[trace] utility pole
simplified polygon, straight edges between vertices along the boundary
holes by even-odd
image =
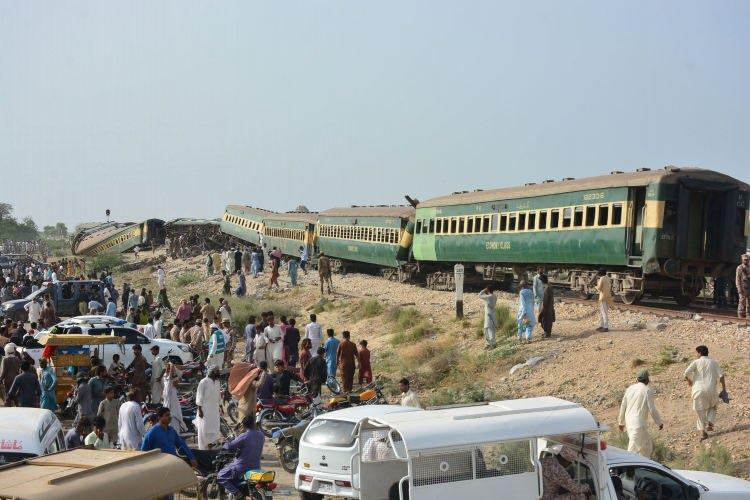
[[[463,297],[464,275],[464,268],[463,264],[459,263],[454,266],[455,295],[456,293],[456,318],[462,319],[464,315],[463,312]]]

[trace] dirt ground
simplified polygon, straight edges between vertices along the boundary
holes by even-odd
[[[551,340],[540,340],[538,327],[532,343],[514,347],[514,355],[508,359],[484,366],[478,379],[489,393],[511,398],[551,395],[582,403],[599,418],[602,424],[616,430],[620,400],[627,386],[634,383],[636,371],[646,367],[651,373],[651,386],[657,393],[657,404],[666,425],[661,432],[652,424],[652,433],[673,453],[672,464],[689,468],[697,454],[713,443],[721,443],[730,453],[738,475],[750,480],[750,452],[746,445],[750,440],[750,328],[746,325],[697,319],[671,319],[652,314],[636,313],[615,306],[610,314],[610,332],[602,333],[594,331],[598,325],[598,304],[594,301],[582,304],[561,300],[556,305],[557,319]],[[332,327],[337,331],[350,330],[354,341],[365,338],[370,342],[375,374],[396,381],[402,373],[379,371],[392,351],[407,352],[414,345],[393,345],[394,329],[381,314],[364,320],[354,307],[362,298],[375,299],[387,306],[415,307],[425,322],[443,335],[428,335],[417,344],[434,342],[439,347],[447,335],[459,345],[461,361],[482,360],[485,342],[474,333],[483,312],[483,303],[471,292],[464,297],[465,321],[455,321],[454,293],[427,290],[417,286],[390,282],[378,277],[359,274],[344,275],[334,275],[334,293],[327,298],[335,305],[317,314],[323,328]],[[697,439],[689,389],[683,378],[683,371],[695,355],[695,346],[705,344],[725,371],[731,402],[720,406],[716,431],[703,443]],[[267,290],[268,274],[247,278],[250,298],[269,298],[299,311],[298,326],[302,326],[321,297],[317,274],[299,275],[300,286],[292,290],[283,270],[280,290]],[[203,275],[202,257],[169,262],[165,264],[173,304],[192,293],[217,295],[221,288],[221,278],[196,279],[181,287],[175,285],[177,278],[186,274]],[[273,447],[267,444],[263,465],[276,469],[281,498],[287,490],[293,495],[293,477],[278,468]],[[156,281],[146,269],[114,277],[119,288],[125,280],[156,290]],[[538,365],[509,374],[510,365],[537,356],[544,357]],[[517,306],[516,295],[501,292],[498,303],[509,307],[514,317]],[[425,384],[415,387],[423,401],[441,388]]]

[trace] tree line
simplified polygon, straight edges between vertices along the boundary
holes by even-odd
[[[13,215],[13,205],[0,202],[0,240],[23,241],[34,241],[41,238],[52,239],[64,239],[68,237],[68,231],[67,227],[64,223],[59,222],[55,225],[44,226],[40,232],[37,225],[31,217],[25,217],[19,222]]]

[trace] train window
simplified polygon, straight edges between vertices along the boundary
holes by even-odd
[[[530,230],[535,230],[536,228],[536,212],[529,212],[528,217],[528,225],[527,229]]]
[[[543,230],[547,229],[547,212],[548,211],[544,210],[539,212],[539,222],[538,229]]]
[[[464,233],[464,228],[465,224],[464,219],[463,217],[458,219],[458,233]]]
[[[474,218],[469,216],[466,220],[466,232],[469,233],[473,233],[474,231]]]
[[[609,222],[609,205],[599,205],[598,210],[598,217],[597,226],[607,226]]]
[[[482,217],[482,232],[485,233],[489,232],[490,230],[491,216],[487,215]]]
[[[514,213],[509,215],[509,219],[508,228],[509,231],[515,231],[516,229],[516,214]]]
[[[416,231],[414,231],[418,234],[421,234],[422,232],[422,220],[417,220],[416,225]]]
[[[573,224],[575,227],[579,227],[583,226],[583,219],[584,211],[583,207],[575,207],[574,209],[574,213]]]
[[[429,222],[429,228],[428,232],[431,234],[434,234],[435,232],[435,226],[436,220],[434,219],[430,219]]]
[[[491,217],[490,230],[495,233],[498,229],[498,214],[492,214]]]
[[[572,213],[572,209],[570,208],[564,208],[563,210],[562,225],[563,228],[569,228],[571,225]]]
[[[436,221],[436,225],[435,232],[439,234],[443,232],[442,229],[442,222],[443,222],[441,218],[438,218]]]
[[[612,209],[612,219],[611,224],[614,226],[619,226],[622,222],[622,215],[623,211],[622,204],[613,204]]]
[[[504,233],[507,229],[507,222],[508,218],[507,214],[502,214],[500,217],[500,228],[499,230]]]
[[[596,221],[596,206],[587,206],[585,210],[585,225],[588,227],[594,226]]]
[[[559,228],[560,215],[560,211],[558,210],[552,210],[551,212],[550,223],[550,227],[551,229],[555,229]]]
[[[519,213],[518,218],[518,231],[522,231],[526,229],[526,218],[527,214],[525,213]]]
[[[452,218],[450,221],[450,234],[454,234],[456,233],[457,225],[457,220],[456,218]]]

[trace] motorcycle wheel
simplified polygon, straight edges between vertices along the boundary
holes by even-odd
[[[284,419],[281,413],[276,410],[270,409],[263,409],[258,416],[257,421],[258,428],[261,430],[266,437],[271,438],[273,431],[273,426],[272,422],[280,422],[284,420]]]
[[[238,406],[236,401],[230,401],[227,405],[226,411],[228,418],[234,423],[239,423],[239,417]]]
[[[296,439],[292,438],[284,440],[278,450],[279,460],[283,469],[287,472],[293,474],[295,473],[299,460],[299,446]]]
[[[335,395],[337,395],[341,393],[341,387],[338,381],[334,378],[330,378],[326,381],[326,385],[331,392]]]
[[[228,497],[228,496],[222,486],[218,484],[217,476],[214,474],[204,480],[200,486],[200,498],[205,499],[216,499],[223,500]]]
[[[252,500],[266,500],[266,497],[263,492],[262,492],[258,490],[253,490],[250,496]]]
[[[222,418],[221,420],[220,418],[220,432],[223,438],[233,438],[234,436],[234,432],[233,432],[231,427],[226,420]]]

